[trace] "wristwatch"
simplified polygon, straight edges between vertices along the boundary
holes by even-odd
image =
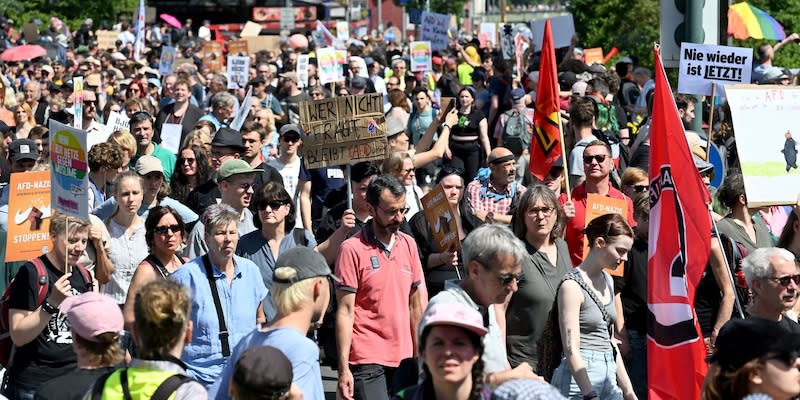
[[[47,301],[46,301],[42,303],[42,309],[51,315],[56,314],[59,312],[59,308],[55,306],[54,306]]]
[[[599,396],[598,392],[595,390],[593,390],[587,394],[583,396],[583,400],[590,400],[596,398],[600,397]]]

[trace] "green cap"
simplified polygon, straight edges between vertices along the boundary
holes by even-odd
[[[263,169],[259,169],[253,168],[245,161],[240,159],[235,159],[231,160],[227,160],[221,164],[217,177],[217,181],[218,183],[231,177],[235,175],[246,174],[250,174],[254,173],[263,172]]]

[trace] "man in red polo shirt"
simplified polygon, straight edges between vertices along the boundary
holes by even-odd
[[[573,267],[581,264],[583,257],[585,220],[587,205],[587,194],[591,193],[617,199],[624,199],[627,204],[627,220],[631,227],[636,225],[633,215],[633,207],[632,200],[611,185],[609,176],[613,167],[613,161],[611,157],[611,151],[607,144],[597,139],[587,144],[583,152],[583,165],[585,176],[584,182],[574,188],[570,199],[567,198],[567,194],[562,194],[559,201],[564,205],[569,199],[574,207],[574,215],[568,220],[565,231],[565,238],[567,242]]]

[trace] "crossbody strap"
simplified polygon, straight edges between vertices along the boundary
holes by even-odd
[[[222,346],[222,355],[227,358],[231,355],[229,340],[229,333],[226,326],[216,282],[214,278],[210,261],[208,254],[207,254],[202,257],[207,277],[210,287],[216,311],[218,319],[220,333],[219,336]]]
[[[601,304],[599,299],[594,292],[586,283],[581,277],[573,276],[569,276],[572,274],[568,274],[566,277],[567,279],[571,279],[578,283],[581,287],[589,296],[600,310],[603,317],[604,321],[608,327],[609,331],[610,339],[613,338],[611,325],[610,324],[610,317],[605,309],[605,307]],[[604,281],[606,278],[604,275]],[[608,285],[608,282],[605,283]]]
[[[128,381],[127,368],[123,368],[120,373],[120,381],[124,400],[132,400]]]
[[[177,374],[171,376],[164,381],[156,390],[153,394],[151,398],[153,400],[168,400],[170,396],[174,393],[184,384],[193,381],[191,377],[181,374]]]

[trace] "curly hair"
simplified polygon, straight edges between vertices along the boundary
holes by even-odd
[[[104,142],[92,146],[88,153],[88,164],[91,171],[96,172],[105,167],[111,169],[120,169],[123,165],[123,154],[121,146],[114,143]]]

